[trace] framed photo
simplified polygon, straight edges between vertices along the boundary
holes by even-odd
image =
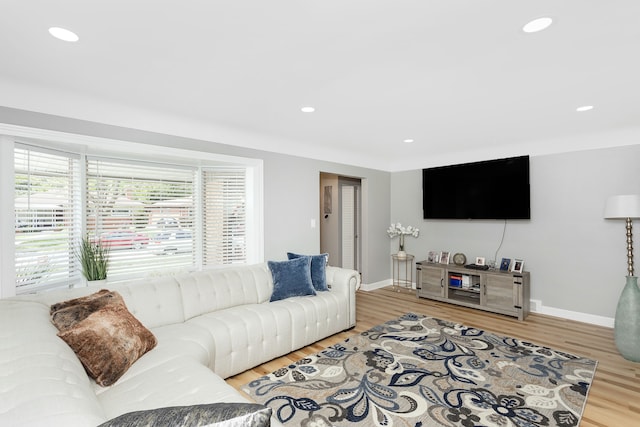
[[[485,264],[485,258],[483,257],[476,257],[475,264],[476,265],[480,266],[484,266]]]
[[[450,252],[446,251],[442,251],[441,253],[440,251],[440,261],[439,259],[440,264],[449,264]]]
[[[439,258],[440,260],[439,253],[436,251],[429,251],[427,255],[427,262],[432,263],[439,263]]]
[[[511,273],[512,272],[522,273],[523,271],[524,261],[521,259],[514,259],[511,269]]]
[[[500,271],[509,271],[511,262],[511,259],[507,258],[502,258],[500,265]]]

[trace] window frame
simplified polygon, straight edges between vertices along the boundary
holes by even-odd
[[[46,130],[25,127],[0,123],[0,175],[2,179],[0,189],[0,239],[0,264],[2,268],[0,275],[0,299],[16,295],[14,262],[15,256],[14,242],[15,238],[14,191],[14,142],[21,142],[47,149],[54,149],[80,154],[82,163],[87,156],[107,157],[127,161],[166,163],[198,168],[201,174],[203,168],[228,165],[245,167],[247,175],[247,224],[247,243],[246,264],[264,262],[264,248],[263,163],[262,159],[234,156],[205,151],[172,147]],[[85,197],[83,193],[82,198],[82,233],[86,224]],[[204,266],[197,261],[194,269],[215,268],[221,266]],[[195,226],[202,230],[202,220],[198,214]],[[86,177],[81,166],[81,181],[86,189]]]

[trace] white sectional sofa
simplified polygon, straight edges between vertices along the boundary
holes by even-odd
[[[50,304],[95,293],[99,288],[80,288],[29,295],[0,300],[0,426],[95,426],[126,413],[157,408],[220,402],[246,402],[245,398],[226,383],[224,379],[331,335],[355,326],[355,292],[359,284],[358,272],[327,266],[326,271],[329,290],[313,296],[299,296],[272,302],[273,280],[267,263],[249,266],[239,266],[106,286],[122,295],[128,309],[157,339],[157,346],[134,363],[119,380],[109,387],[100,387],[88,375],[72,349],[56,335],[58,331],[50,319]]]

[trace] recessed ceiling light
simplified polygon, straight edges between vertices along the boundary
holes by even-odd
[[[591,105],[585,105],[577,108],[576,109],[577,112],[583,112],[591,110],[595,107]]]
[[[315,111],[315,108],[310,106],[306,106],[301,108],[301,111],[307,113],[311,113]]]
[[[407,143],[412,143],[415,141],[412,139],[406,139],[402,142]]]
[[[549,27],[553,20],[548,17],[541,17],[543,18],[538,18],[527,23],[522,29],[525,33],[533,33],[541,31]]]
[[[54,37],[61,40],[69,42],[75,42],[79,40],[78,35],[71,31],[63,28],[57,27],[52,27],[47,31]]]

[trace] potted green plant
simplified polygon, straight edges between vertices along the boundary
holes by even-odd
[[[98,240],[93,240],[87,235],[82,238],[80,245],[79,251],[77,255],[81,265],[83,275],[88,282],[101,281],[106,280],[109,263],[109,247],[104,245]]]

